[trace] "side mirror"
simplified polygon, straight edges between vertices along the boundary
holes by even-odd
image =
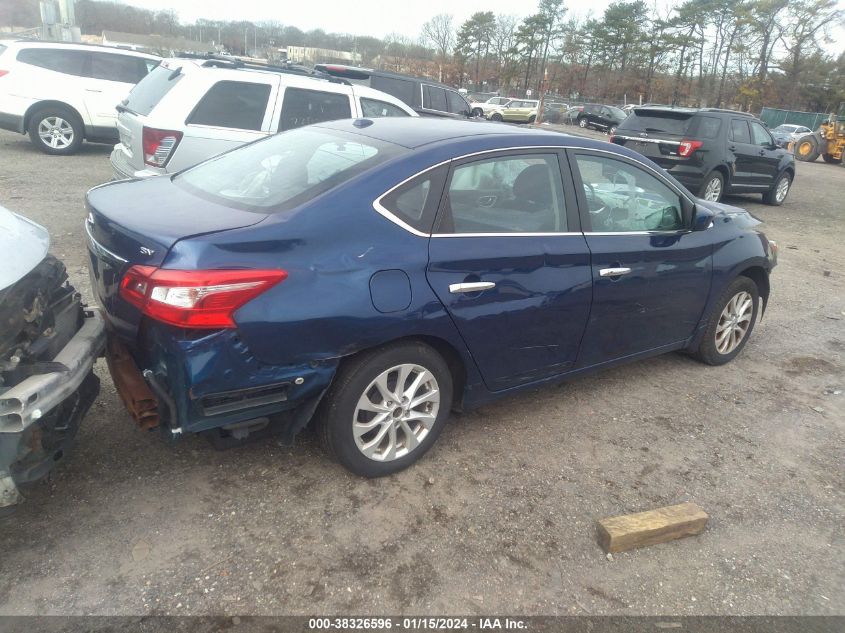
[[[693,209],[691,228],[692,231],[702,231],[708,229],[711,225],[715,215],[714,212],[701,205],[696,204]]]

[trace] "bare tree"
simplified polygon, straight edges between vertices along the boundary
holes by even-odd
[[[443,66],[446,62],[455,42],[455,33],[453,27],[453,17],[449,14],[443,13],[436,15],[423,25],[420,39],[422,44],[435,49],[435,55],[438,65],[439,81],[443,82]]]

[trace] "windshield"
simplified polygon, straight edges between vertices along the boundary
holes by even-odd
[[[312,127],[306,127],[288,131],[242,147],[205,162],[174,177],[173,182],[202,197],[229,204],[242,209],[275,212],[289,209],[304,203],[363,172],[409,150],[387,142],[334,130]]]
[[[621,125],[619,129],[647,132],[662,132],[681,136],[686,134],[692,120],[692,114],[668,111],[664,112],[646,111],[638,109],[632,112]]]
[[[783,132],[790,133],[794,132],[798,130],[798,126],[790,125],[781,125],[777,127],[776,127],[774,131],[778,131]]]

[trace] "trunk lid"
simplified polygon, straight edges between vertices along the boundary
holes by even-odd
[[[265,214],[231,208],[200,198],[173,184],[168,175],[148,179],[107,184],[90,190],[86,197],[87,216],[85,225],[88,241],[92,287],[99,302],[107,312],[110,320],[119,333],[130,339],[134,338],[140,318],[140,312],[119,297],[119,284],[126,270],[133,265],[161,266],[172,246],[182,239],[254,225],[267,218]]]

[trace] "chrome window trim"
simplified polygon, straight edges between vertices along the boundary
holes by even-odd
[[[383,198],[410,181],[434,169],[450,163],[478,156],[494,153],[528,150],[553,150],[557,152],[569,150],[608,154],[626,159],[651,172],[662,182],[677,194],[693,204],[696,202],[686,194],[678,190],[674,185],[658,172],[649,166],[612,151],[588,148],[574,148],[563,145],[534,145],[492,149],[469,153],[448,159],[426,168],[407,178],[383,193],[372,204],[374,210],[387,219],[415,236],[430,238],[481,237],[537,237],[560,236],[580,236],[595,235],[600,236],[623,235],[678,235],[692,232],[688,229],[669,231],[600,232],[572,232],[480,233],[425,233],[412,227],[381,204]]]

